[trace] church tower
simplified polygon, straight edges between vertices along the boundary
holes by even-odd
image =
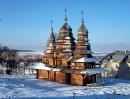
[[[74,54],[73,61],[71,68],[75,70],[76,71],[81,71],[87,69],[91,69],[95,68],[95,60],[92,56],[92,52],[90,46],[90,44],[88,38],[88,31],[84,24],[83,13],[82,11],[82,15],[81,24],[78,30],[77,37],[77,41],[75,50]],[[95,82],[96,80],[96,75],[92,75],[90,76],[86,75],[82,75],[79,73],[73,73],[71,76],[71,83],[74,84],[85,85],[91,82]]]
[[[43,59],[43,61],[45,64],[54,65],[54,60],[53,62],[54,58],[53,59],[54,55],[55,47],[56,43],[55,38],[53,30],[52,21],[51,22],[51,34],[48,40],[48,42],[45,52]]]
[[[71,56],[72,58],[73,53],[75,49],[75,41],[73,40],[75,40],[73,36],[72,29],[68,24],[67,20],[68,21],[66,14],[66,10],[67,11],[65,8],[65,14],[64,23],[62,27],[60,28],[60,32],[58,36],[56,48],[55,56],[58,60],[56,65],[59,66],[66,66],[67,65],[67,61]]]
[[[83,13],[82,11],[82,15],[81,24],[78,30],[77,37],[77,39],[78,37],[77,42],[74,54],[74,58],[77,59],[83,57],[91,58],[92,56],[92,51],[91,50],[89,41],[88,36],[88,31],[84,24]]]

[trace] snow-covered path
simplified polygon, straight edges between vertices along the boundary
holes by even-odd
[[[0,77],[0,99],[7,98],[5,99],[16,98],[26,99],[29,98],[33,99],[42,98],[40,99],[46,98],[44,99],[52,98],[54,99],[54,97],[57,98],[62,99],[60,98],[69,99],[97,99],[108,99],[106,98],[115,99],[130,99],[130,81],[125,80],[121,80],[117,79],[116,80],[110,79],[106,79],[107,85],[105,86],[95,87],[77,86],[62,84],[57,83],[55,82],[39,80],[33,79],[29,77],[13,76],[3,76],[5,77]],[[115,90],[115,94],[114,92]]]

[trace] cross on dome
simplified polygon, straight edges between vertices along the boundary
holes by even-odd
[[[65,16],[66,18],[66,14],[68,10],[65,8],[64,12],[65,10]]]
[[[67,22],[67,15],[66,14],[68,10],[65,8],[64,12],[65,10],[65,19],[64,20],[66,24]]]
[[[83,13],[84,15],[83,9],[81,12],[82,17],[81,22],[83,24],[84,24]]]
[[[50,23],[51,21],[51,32],[53,32],[53,24],[52,26],[53,21],[51,19]]]

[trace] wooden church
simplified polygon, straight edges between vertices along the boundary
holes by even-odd
[[[88,31],[84,24],[83,13],[82,15],[81,24],[78,30],[77,34],[77,38],[76,42],[72,32],[72,28],[69,26],[67,18],[65,13],[64,23],[60,29],[60,31],[57,39],[55,38],[52,25],[51,26],[51,32],[50,36],[48,40],[48,43],[45,50],[44,55],[42,58],[42,61],[44,65],[44,68],[40,69],[37,69],[37,78],[40,79],[44,79],[62,83],[78,85],[85,85],[96,82],[96,78],[97,72],[100,73],[100,68],[96,68],[96,59],[92,56],[92,52],[91,50],[89,41],[88,36]]]

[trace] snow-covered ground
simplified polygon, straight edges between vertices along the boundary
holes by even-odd
[[[62,84],[54,82],[42,80],[38,80],[31,77],[23,76],[0,76],[0,99],[2,98],[11,99],[9,98],[26,99],[28,98],[33,99],[46,99],[50,98],[57,99],[57,98],[62,99],[60,98],[69,99],[130,99],[130,81],[126,80],[112,79],[108,78],[106,79],[102,79],[106,82],[105,86],[90,87],[84,86],[78,86]]]

